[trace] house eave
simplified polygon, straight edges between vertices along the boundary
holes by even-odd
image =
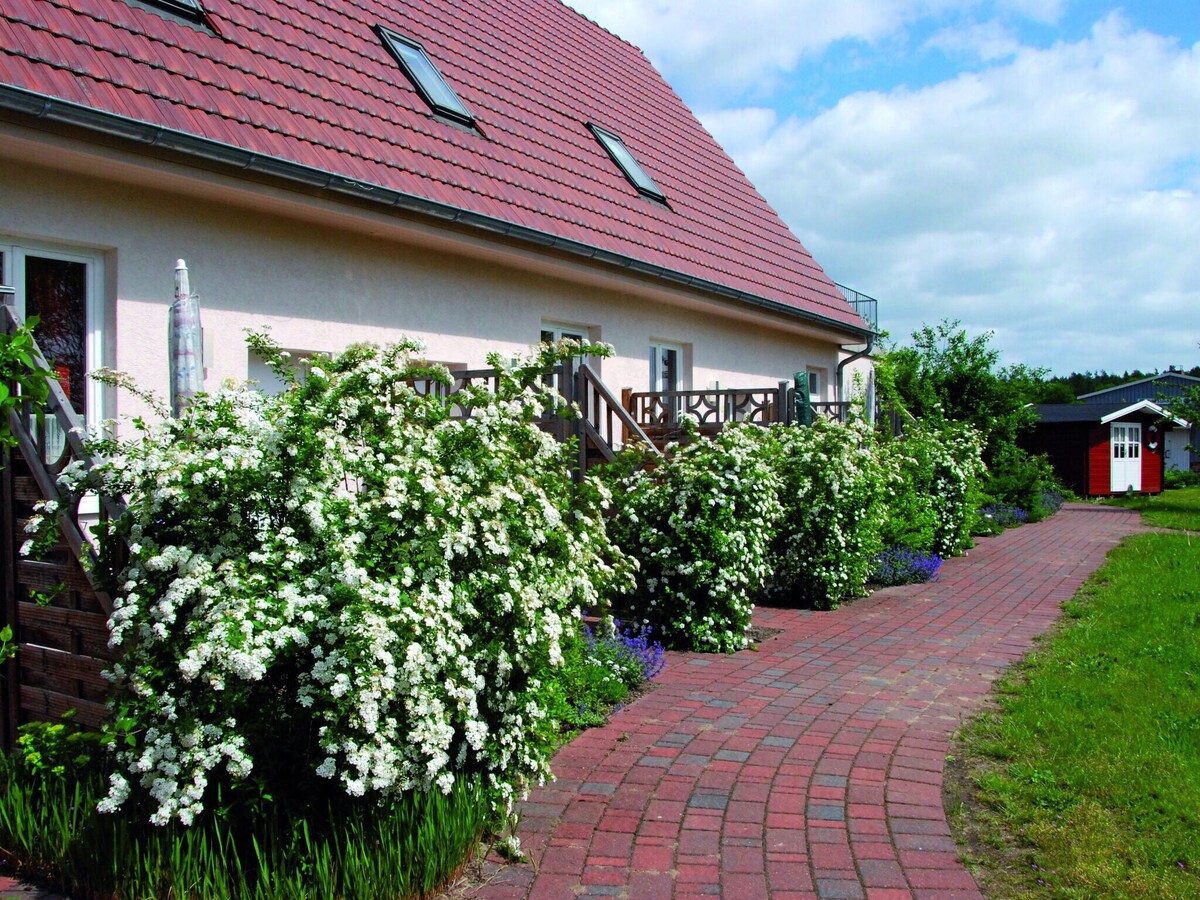
[[[0,110],[33,127],[81,134],[148,155],[168,158],[250,180],[261,180],[305,189],[344,204],[360,204],[413,216],[480,235],[489,235],[574,258],[609,270],[644,277],[671,287],[681,288],[739,307],[789,319],[827,331],[840,343],[866,343],[874,334],[866,322],[858,326],[731,287],[526,226],[377,185],[346,178],[335,173],[248,150],[239,147],[92,108],[9,85],[0,85]]]
[[[1190,428],[1190,423],[1183,419],[1172,415],[1162,407],[1150,400],[1142,400],[1100,418],[1100,424],[1104,425],[1136,413],[1142,412],[1154,414],[1173,422],[1181,427]]]

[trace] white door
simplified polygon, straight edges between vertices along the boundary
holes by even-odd
[[[101,306],[102,262],[100,256],[33,245],[6,244],[0,238],[0,281],[13,285],[15,309],[25,318],[39,317],[33,333],[74,410],[87,423],[94,424],[102,418],[102,386],[86,377],[87,372],[102,365],[102,337]],[[47,457],[53,460],[63,448],[66,439],[52,419],[47,419]]]
[[[1111,463],[1110,487],[1113,492],[1138,491],[1142,490],[1141,427],[1140,423],[1113,423],[1111,427],[1111,443],[1110,447]]]
[[[649,351],[649,388],[651,392],[660,394],[659,403],[666,420],[672,423],[676,422],[683,407],[683,398],[674,393],[683,390],[683,349],[681,345],[662,342],[650,344]]]
[[[1183,471],[1189,470],[1188,431],[1180,428],[1173,428],[1165,432],[1164,441],[1165,465],[1166,470]]]

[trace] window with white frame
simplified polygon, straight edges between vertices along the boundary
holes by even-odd
[[[289,382],[268,365],[267,361],[254,350],[248,351],[247,378],[262,393],[273,396],[283,393],[289,387]],[[314,350],[284,350],[288,355],[287,360],[298,381],[302,382],[308,370],[307,364],[315,354]]]
[[[103,418],[103,387],[86,377],[88,372],[103,365],[103,259],[100,253],[6,240],[0,236],[0,283],[13,287],[12,301],[17,312],[25,319],[37,316],[34,336],[71,405],[84,421],[93,425]]]
[[[808,390],[810,402],[817,403],[824,400],[824,395],[826,378],[824,369],[815,367],[807,367]]]
[[[540,341],[548,343],[555,343],[561,340],[573,340],[580,343],[587,342],[596,342],[600,340],[598,327],[575,323],[559,322],[543,320],[540,332]],[[574,358],[576,362],[586,362],[589,368],[598,374],[601,370],[601,357],[586,357],[581,355]]]
[[[544,320],[541,325],[540,338],[541,342],[554,343],[561,340],[574,340],[581,343],[586,340],[590,342],[592,330],[590,326],[568,323],[548,321]]]
[[[650,344],[649,353],[650,370],[649,375],[649,384],[651,392],[681,391],[685,389],[685,352],[682,344],[662,341],[656,341]]]

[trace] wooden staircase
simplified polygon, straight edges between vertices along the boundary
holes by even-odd
[[[113,607],[111,598],[95,580],[99,562],[87,532],[87,522],[118,515],[121,508],[109,498],[88,495],[82,502],[68,503],[57,487],[57,477],[66,465],[79,459],[87,469],[93,464],[80,439],[83,425],[56,380],[49,379],[49,394],[44,415],[37,415],[28,402],[9,412],[8,426],[17,446],[5,450],[0,485],[3,508],[2,566],[4,599],[0,626],[12,627],[16,652],[3,666],[3,745],[13,747],[19,725],[32,721],[50,721],[75,708],[77,722],[97,728],[108,717],[104,702],[109,686],[101,671],[118,656],[108,647],[108,619]],[[48,498],[59,502],[57,542],[35,560],[20,556],[20,547],[29,538],[24,529],[38,502]],[[20,318],[10,306],[2,306],[3,326],[10,335],[20,326]],[[46,368],[45,359],[36,351],[37,361]]]

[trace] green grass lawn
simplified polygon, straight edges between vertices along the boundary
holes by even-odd
[[[997,709],[964,727],[948,783],[961,791],[949,804],[956,831],[989,896],[1200,898],[1200,541],[1194,534],[1143,534],[1124,542],[1066,608],[1065,624],[1000,685]],[[1145,514],[1150,523],[1200,529],[1200,489],[1174,491],[1146,503]]]
[[[1110,505],[1116,505],[1141,511],[1145,522],[1153,526],[1194,531],[1200,531],[1200,486],[1166,491],[1158,495],[1148,496],[1119,497],[1104,501]]]

